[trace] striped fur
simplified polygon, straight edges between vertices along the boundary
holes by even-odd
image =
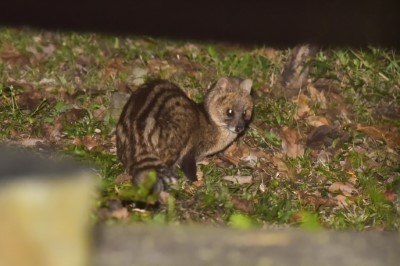
[[[175,181],[175,167],[179,165],[188,179],[192,181],[197,180],[195,163],[203,157],[223,150],[244,130],[251,118],[253,105],[250,95],[251,85],[251,80],[242,80],[235,78],[224,78],[219,79],[205,97],[205,102],[199,105],[189,99],[181,89],[173,83],[162,80],[155,80],[145,84],[132,94],[124,108],[117,125],[117,153],[128,173],[132,176],[135,183],[140,183],[146,178],[149,170],[156,170],[158,178],[154,190],[159,191],[165,189],[167,184]]]

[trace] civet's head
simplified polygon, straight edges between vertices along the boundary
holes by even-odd
[[[221,77],[210,90],[206,96],[205,101],[205,107],[211,118],[218,126],[223,127],[236,134],[239,134],[243,132],[251,119],[253,110],[253,101],[251,96],[252,80],[248,79],[243,80],[238,78],[226,77]]]

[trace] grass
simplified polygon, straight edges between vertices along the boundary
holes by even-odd
[[[49,149],[56,153],[72,155],[80,160],[96,165],[102,180],[102,187],[97,206],[108,215],[103,216],[96,212],[96,219],[109,223],[134,222],[183,224],[192,223],[227,225],[237,228],[245,228],[253,226],[289,225],[312,229],[321,228],[367,230],[399,230],[400,192],[399,142],[396,135],[399,131],[400,121],[395,112],[377,112],[389,106],[400,111],[400,57],[395,51],[373,47],[361,50],[353,49],[327,49],[320,51],[311,63],[310,78],[329,80],[338,90],[333,94],[316,93],[323,98],[315,98],[307,91],[309,115],[299,117],[300,103],[295,100],[274,97],[271,92],[276,88],[281,71],[290,51],[261,47],[251,49],[225,44],[182,42],[141,37],[122,37],[87,34],[35,31],[28,29],[0,28],[0,141],[22,143],[27,139],[37,139],[44,143],[40,148]],[[157,208],[138,209],[129,199],[138,197],[145,201],[154,201],[125,183],[115,182],[123,169],[115,154],[114,121],[109,111],[112,92],[126,92],[136,87],[133,74],[135,67],[146,70],[146,78],[157,77],[169,79],[182,86],[191,98],[200,101],[208,86],[222,75],[237,75],[253,79],[256,99],[255,118],[251,127],[239,142],[238,150],[250,149],[256,158],[256,164],[250,164],[245,160],[236,165],[229,164],[215,156],[197,166],[204,177],[204,183],[190,185],[183,180],[169,191],[169,198]],[[307,137],[314,128],[307,119],[314,116],[325,119],[348,136],[342,145],[336,137],[331,147],[308,148],[305,144]],[[296,140],[305,146],[304,156],[292,158],[286,157],[281,145],[285,138],[281,133],[284,126],[300,134]],[[240,184],[224,181],[222,176],[253,176],[251,183]],[[108,207],[114,202],[123,202],[121,207],[129,210],[128,215],[118,218]],[[347,187],[334,191],[331,186],[339,182]],[[344,193],[344,189],[352,189],[355,193]],[[369,127],[360,130],[356,126]]]

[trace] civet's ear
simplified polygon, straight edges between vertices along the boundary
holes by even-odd
[[[224,90],[228,88],[229,82],[228,78],[224,77],[220,77],[222,78],[219,78],[215,86],[216,87],[221,89]]]
[[[248,94],[252,93],[251,92],[251,90],[253,83],[251,79],[247,79],[243,80],[240,84],[240,88],[245,92]]]

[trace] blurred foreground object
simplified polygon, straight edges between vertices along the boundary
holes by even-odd
[[[37,154],[0,147],[0,262],[0,266],[72,266],[85,266],[89,264],[90,212],[92,208],[96,185],[94,173],[71,162],[57,162],[53,160],[42,158]]]
[[[168,266],[227,265],[231,266],[252,265],[285,265],[289,266],[296,265],[352,266],[359,265],[367,266],[394,265],[399,265],[400,257],[399,249],[400,239],[398,232],[351,232],[319,231],[313,232],[290,229],[274,230],[235,230],[227,228],[219,228],[191,226],[170,227],[150,225],[136,225],[132,226],[108,227],[102,229],[102,240],[94,255],[94,266],[140,265],[153,266],[159,265]]]

